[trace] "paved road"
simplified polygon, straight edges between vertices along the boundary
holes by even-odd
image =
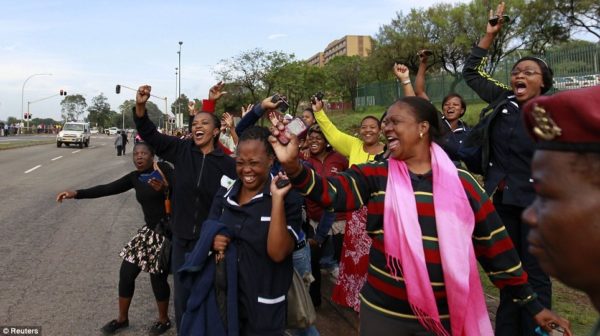
[[[118,273],[121,260],[118,255],[119,251],[142,224],[142,213],[132,191],[120,195],[93,200],[68,200],[61,204],[55,203],[55,196],[59,191],[86,187],[115,180],[133,169],[130,149],[125,157],[116,157],[112,137],[93,136],[89,148],[58,148],[53,144],[0,151],[0,193],[3,197],[0,208],[0,325],[42,326],[42,335],[98,335],[100,326],[116,317]],[[136,292],[130,312],[130,328],[119,335],[145,335],[157,313],[147,274],[142,273],[136,284]],[[325,301],[319,312],[318,326],[323,335],[351,335],[356,333],[356,314],[346,311],[342,311]],[[173,330],[165,335],[176,335]]]

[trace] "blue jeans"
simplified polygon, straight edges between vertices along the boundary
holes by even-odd
[[[313,278],[312,279],[311,264],[311,259],[310,248],[308,243],[305,244],[307,245],[300,249],[293,252],[293,267],[300,275],[305,281],[305,285],[308,287]],[[288,331],[291,335],[298,336],[320,336],[319,332],[314,325],[312,325],[305,329],[289,329]]]

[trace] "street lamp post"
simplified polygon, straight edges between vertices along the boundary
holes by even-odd
[[[22,86],[22,103],[21,107],[22,113],[22,121],[23,125],[25,124],[24,111],[23,112],[24,104],[24,88],[26,84],[32,77],[39,76],[47,75],[49,76],[53,75],[50,73],[41,73],[37,74],[34,74],[29,76],[24,82]],[[22,128],[18,128],[20,129],[20,133],[23,133]]]
[[[174,103],[178,101],[177,99],[178,93],[178,77],[179,71],[178,73],[179,68],[177,67],[175,67],[175,74],[176,78],[175,83],[176,84],[175,91],[175,96]],[[178,119],[179,117],[178,112],[176,108],[175,107],[173,113],[175,118],[174,121],[174,126],[177,127],[178,127]]]
[[[183,127],[183,118],[181,115],[181,99],[180,101],[181,95],[181,48],[183,43],[184,42],[180,41],[179,42],[178,61],[179,77],[177,102],[178,102],[178,119],[180,120],[180,124],[179,127]]]

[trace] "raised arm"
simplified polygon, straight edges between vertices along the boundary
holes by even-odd
[[[269,140],[274,149],[278,159],[293,185],[300,193],[324,207],[333,209],[335,212],[354,210],[359,208],[367,203],[370,196],[372,183],[363,173],[359,166],[354,165],[349,169],[344,172],[326,178],[320,176],[312,169],[304,167],[300,162],[298,158],[298,138],[292,135],[290,142],[286,145],[281,144],[276,137],[279,133],[276,127]]]
[[[512,89],[506,85],[500,82],[491,77],[484,69],[487,62],[487,54],[488,50],[503,24],[502,16],[504,12],[504,1],[498,7],[495,14],[499,17],[497,25],[493,25],[488,22],[487,26],[486,33],[477,46],[472,49],[471,53],[465,62],[463,69],[463,76],[466,82],[479,96],[483,100],[489,103],[495,101],[498,97],[506,92]],[[490,20],[494,17],[493,11],[490,11]]]
[[[431,52],[432,51],[426,50],[420,50],[417,55],[419,56],[420,62],[417,74],[415,80],[415,86],[414,88],[416,96],[422,97],[423,98],[429,100],[429,98],[426,93],[425,87],[425,76],[427,68],[427,64],[428,58]]]
[[[267,252],[270,258],[275,262],[281,262],[292,253],[296,242],[292,236],[295,232],[287,221],[287,213],[297,212],[301,218],[301,207],[299,206],[294,209],[286,209],[285,198],[291,187],[289,184],[280,188],[277,185],[277,181],[288,178],[281,173],[272,179],[270,189],[272,197],[271,220],[269,226],[267,244]],[[291,229],[294,233],[289,232]]]
[[[139,86],[136,96],[136,103],[134,109],[134,121],[138,132],[144,141],[151,145],[155,150],[157,155],[175,164],[177,163],[177,152],[181,140],[176,137],[163,134],[157,131],[155,124],[148,117],[146,110],[146,103],[150,96],[151,90],[151,86],[147,85]]]
[[[360,139],[340,131],[330,120],[323,109],[323,101],[317,100],[312,106],[315,118],[329,144],[338,152],[344,156],[349,157],[353,147],[360,146],[362,149],[363,143]]]
[[[393,70],[396,77],[401,84],[403,89],[404,96],[415,96],[415,92],[412,86],[410,78],[409,69],[403,64],[395,63]]]

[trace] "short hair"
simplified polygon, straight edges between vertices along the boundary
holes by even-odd
[[[461,106],[463,110],[463,112],[461,115],[461,117],[465,114],[467,109],[467,105],[465,101],[462,96],[456,93],[450,93],[444,97],[442,102],[442,106],[449,100],[453,98],[458,98],[460,101]]]
[[[360,124],[362,127],[363,122],[368,119],[372,119],[376,121],[379,128],[381,128],[381,123],[379,119],[372,115],[367,115],[361,120]]]
[[[138,141],[140,142],[135,143],[133,147],[133,149],[134,151],[136,147],[140,146],[144,146],[148,149],[152,156],[156,155],[155,154],[155,151],[153,147],[147,143],[142,141]]]
[[[544,85],[541,89],[542,95],[552,88],[553,84],[553,73],[552,69],[548,66],[546,62],[540,58],[532,56],[525,56],[520,59],[513,65],[512,70],[520,63],[524,61],[532,61],[536,63],[540,68],[542,73],[542,77]]]
[[[275,157],[274,151],[268,139],[271,134],[269,130],[265,127],[259,126],[250,126],[243,132],[239,138],[238,144],[236,148],[236,152],[239,151],[240,146],[243,142],[251,140],[257,140],[263,143],[267,152],[268,156]]]

